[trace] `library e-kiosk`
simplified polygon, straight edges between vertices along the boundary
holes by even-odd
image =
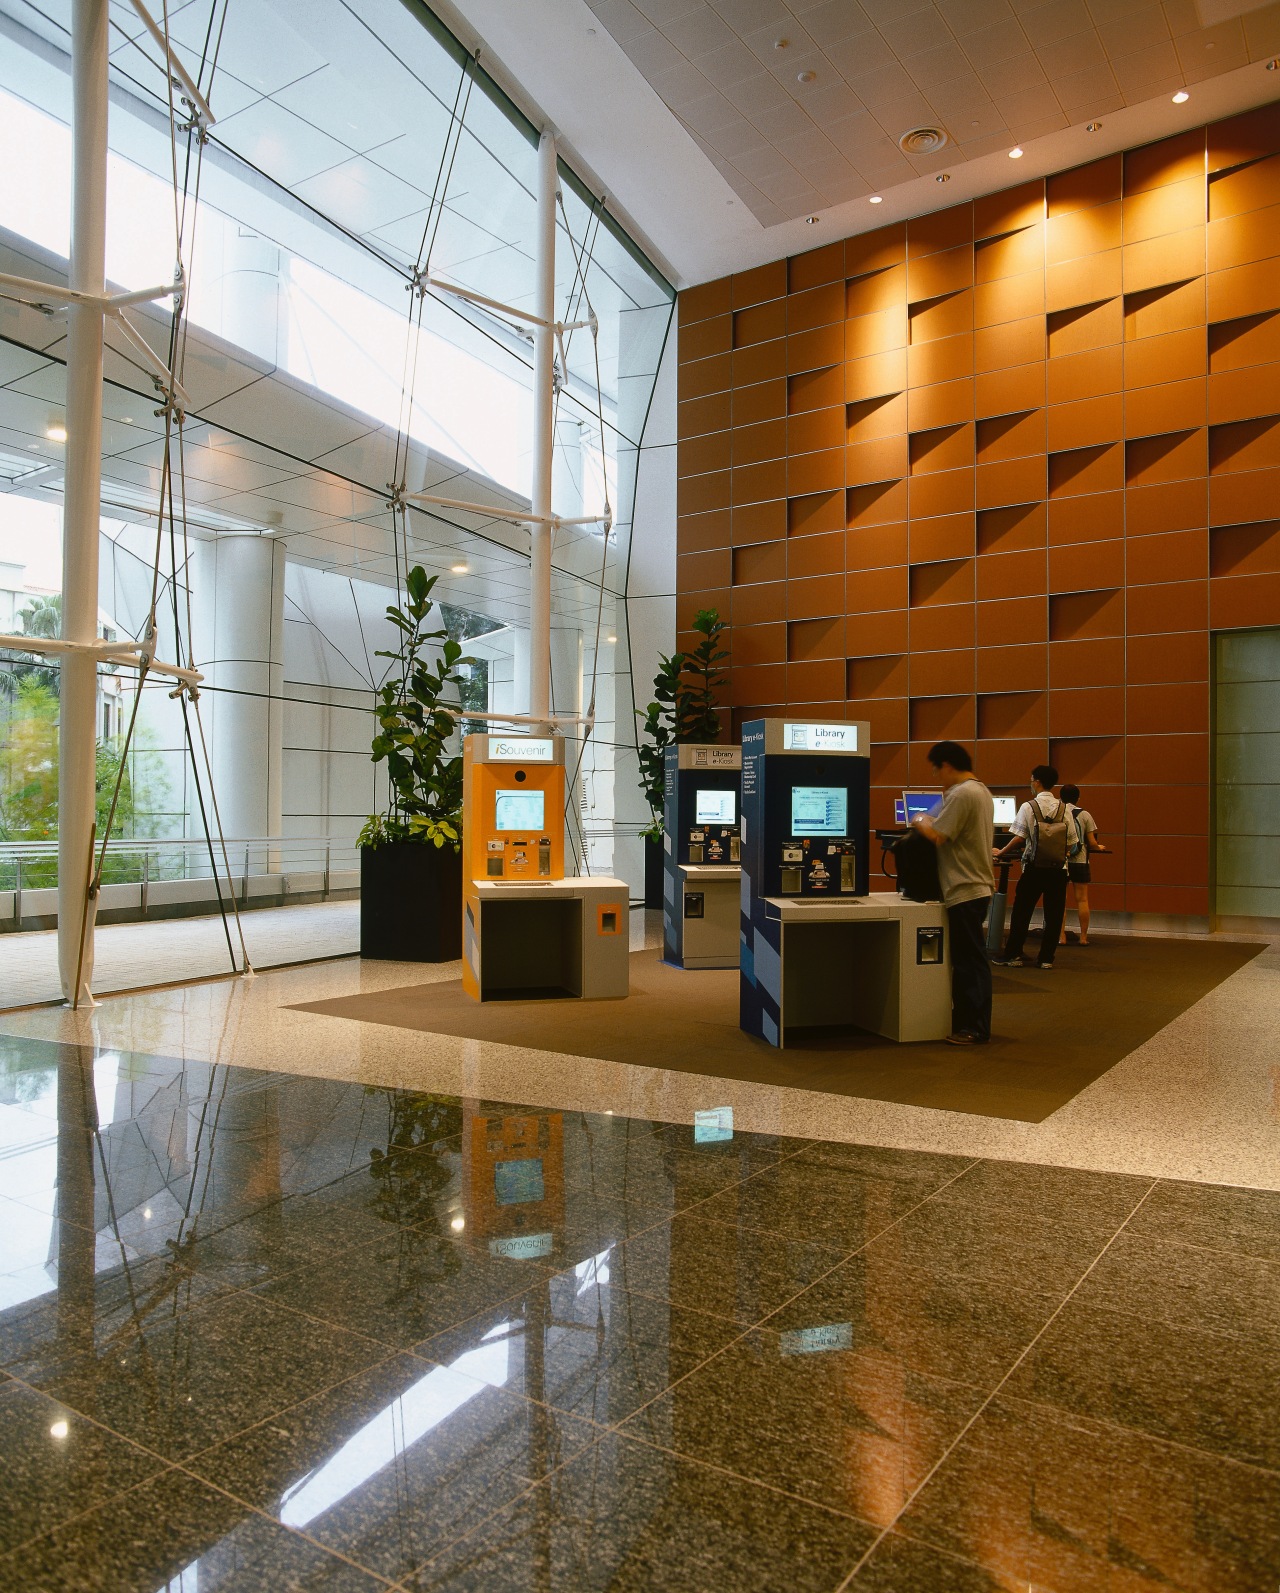
[[[464,790],[463,987],[476,1001],[626,997],[629,987],[629,890],[624,881],[599,877],[564,877],[565,738],[472,734],[464,741]]]
[[[687,969],[730,969],[739,965],[740,815],[741,749],[708,744],[680,744],[666,748],[664,775],[664,959]]]
[[[809,1030],[856,1026],[901,1041],[943,1038],[950,1030],[949,950],[941,904],[906,901],[895,892],[869,893],[870,732],[867,722],[818,723],[768,719],[745,724],[742,739],[740,1026],[780,1048]]]

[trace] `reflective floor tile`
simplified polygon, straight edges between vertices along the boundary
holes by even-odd
[[[1025,1584],[1009,1579],[997,1580],[986,1568],[954,1558],[920,1542],[889,1533],[877,1544],[848,1587],[848,1593],[1026,1593]],[[1051,1593],[1046,1589],[1037,1587],[1034,1593]]]
[[[1229,1188],[1209,1185],[1162,1183],[1158,1183],[1126,1228],[1128,1233],[1205,1249],[1219,1250],[1280,1263],[1280,1195],[1273,1191]]]
[[[916,1186],[880,1179],[846,1169],[814,1164],[797,1157],[786,1159],[713,1197],[700,1208],[700,1215],[793,1238],[826,1244],[847,1252],[858,1249],[925,1198]]]
[[[1280,1470],[1280,1350],[1247,1338],[1207,1333],[1186,1325],[1141,1318],[1084,1304],[1071,1299],[1011,1378],[1007,1393],[1238,1460]]]
[[[643,1444],[610,1434],[473,1534],[434,1559],[407,1585],[416,1590],[481,1590],[485,1593],[656,1593],[748,1593],[832,1593],[874,1539],[874,1531],[858,1521],[822,1510]]]
[[[818,1140],[798,1144],[797,1160],[810,1165],[836,1168],[916,1188],[923,1196],[934,1192],[974,1165],[974,1157]]]
[[[605,1426],[620,1422],[721,1349],[741,1332],[738,1325],[701,1312],[685,1310],[658,1299],[624,1290],[613,1281],[607,1263],[593,1270],[582,1269],[552,1277],[542,1291],[528,1291],[519,1314],[504,1321],[501,1308],[425,1342],[417,1352],[447,1364],[497,1341],[507,1344],[510,1358],[502,1366],[505,1387]]]
[[[623,1426],[624,1432],[880,1526],[887,1526],[984,1399],[980,1389],[938,1381],[852,1348],[838,1323],[779,1334],[755,1330],[704,1365]]]
[[[0,1385],[0,1550],[1,1555],[162,1470],[165,1463],[42,1394],[8,1379]]]
[[[842,1260],[842,1250],[715,1222],[694,1211],[637,1236],[618,1248],[613,1259],[613,1274],[624,1288],[749,1325],[764,1318]]]
[[[41,1382],[50,1395],[172,1461],[196,1453],[386,1357],[386,1349],[370,1339],[325,1326],[244,1294],[182,1311],[143,1312],[119,1331],[76,1356],[66,1355]]]
[[[1076,1298],[1081,1305],[1092,1304],[1134,1315],[1242,1337],[1280,1349],[1280,1264],[1222,1251],[1206,1251],[1126,1232],[1119,1234],[1081,1285]]]
[[[993,1389],[1052,1316],[1059,1302],[1058,1294],[1040,1294],[1000,1281],[904,1267],[887,1255],[859,1254],[844,1262],[765,1321],[765,1327],[782,1332],[804,1332],[819,1324],[844,1325],[855,1349],[924,1376],[968,1384],[987,1391]]]
[[[1065,1293],[1077,1283],[1119,1226],[1110,1221],[1077,1220],[1074,1215],[1052,1216],[951,1198],[950,1186],[908,1214],[867,1246],[867,1255],[891,1258],[905,1266],[1000,1281],[1036,1291]]]
[[[610,1198],[659,1209],[664,1214],[675,1214],[778,1163],[779,1157],[772,1149],[763,1150],[733,1141],[679,1149],[660,1134],[628,1143],[625,1154],[612,1161],[581,1163],[566,1169],[566,1180]]]
[[[1175,1588],[1190,1593],[1273,1593],[1280,1576],[1280,1475],[1236,1464],[1108,1425],[1003,1398],[989,1406],[957,1444],[896,1525],[899,1532],[985,1568],[996,1586],[1060,1593],[1099,1589],[1137,1593]]]
[[[1130,1216],[1153,1187],[1152,1179],[1062,1167],[990,1160],[974,1163],[946,1188],[947,1199],[1001,1207],[1007,1210],[1116,1228]]]
[[[388,1236],[296,1270],[262,1288],[261,1297],[330,1324],[374,1337],[390,1349],[406,1349],[546,1280],[551,1269],[540,1262],[482,1252],[466,1240],[411,1230],[398,1230]]]
[[[191,1460],[188,1468],[266,1513],[391,1580],[399,1580],[599,1436],[591,1424],[528,1402],[504,1389],[508,1344],[490,1342],[458,1356],[452,1365],[433,1365],[401,1354]]]
[[[197,1588],[202,1593],[248,1589],[285,1593],[374,1593],[388,1584],[179,1471],[171,1470],[0,1559],[0,1586],[46,1593],[155,1593],[159,1590]]]

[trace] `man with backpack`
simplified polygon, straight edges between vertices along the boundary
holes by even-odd
[[[1008,938],[1002,954],[991,959],[997,967],[1023,966],[1022,952],[1033,911],[1042,900],[1044,923],[1037,963],[1041,969],[1051,969],[1065,917],[1069,854],[1079,842],[1068,806],[1054,795],[1059,773],[1053,766],[1041,765],[1032,770],[1032,799],[1022,805],[1011,828],[1012,838],[1006,847],[992,853],[996,862],[1004,862],[1021,846],[1021,872],[1015,892]]]

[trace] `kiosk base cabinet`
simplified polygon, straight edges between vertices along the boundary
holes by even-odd
[[[626,997],[629,990],[629,889],[622,881],[584,878],[550,882],[547,886],[477,885],[469,892],[464,917],[464,970],[481,1001],[555,999],[602,999]]]
[[[942,905],[910,902],[888,892],[843,902],[811,902],[766,898],[764,919],[753,926],[742,959],[741,1027],[782,1048],[807,1030],[854,1027],[900,1042],[944,1039],[951,1029],[950,954]]]
[[[702,868],[682,864],[671,880],[679,895],[674,910],[680,916],[682,933],[678,952],[668,937],[663,949],[668,961],[677,962],[687,969],[727,969],[739,966],[740,867]]]

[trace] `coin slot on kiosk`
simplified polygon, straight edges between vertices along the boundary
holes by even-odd
[[[738,919],[741,870],[740,749],[712,744],[679,744],[666,749],[664,795],[664,959],[687,969],[732,968],[738,966]]]
[[[565,750],[564,738],[479,734],[466,737],[464,744],[464,816],[463,987],[478,1001],[614,997],[628,993],[628,887],[612,878],[566,878],[564,868]]]

